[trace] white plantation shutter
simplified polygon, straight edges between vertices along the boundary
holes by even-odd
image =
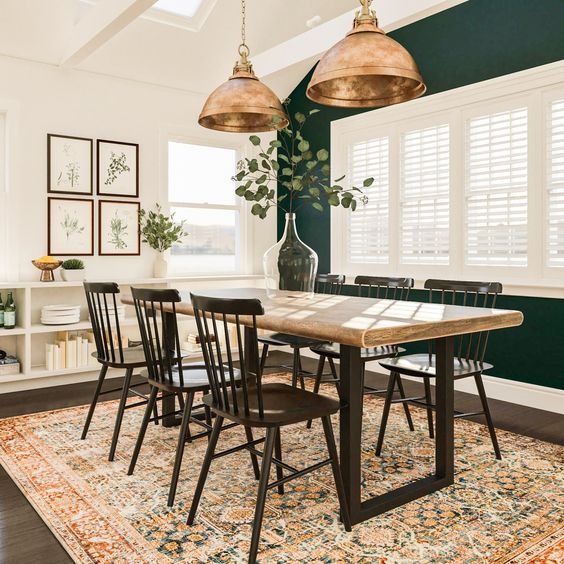
[[[401,262],[405,264],[416,264],[445,265],[449,262],[449,125],[445,124],[426,128],[409,131],[402,134],[401,139],[400,174]]]
[[[548,136],[548,174],[547,178],[548,184],[547,214],[548,224],[548,267],[564,266],[564,99],[551,102],[548,118],[547,130]]]
[[[466,123],[466,187],[465,194],[466,228],[466,265],[526,266],[528,245],[527,223],[528,155],[527,107],[514,110],[471,118]]]
[[[352,144],[349,148],[349,175],[352,186],[362,187],[364,179],[374,177],[374,183],[369,188],[365,188],[364,192],[368,198],[368,203],[364,206],[359,203],[356,211],[350,214],[349,221],[349,227],[348,262],[353,263],[388,263],[389,245],[388,219],[389,215],[389,137],[382,137]]]

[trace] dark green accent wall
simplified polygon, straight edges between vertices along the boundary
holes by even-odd
[[[428,88],[427,95],[444,91],[564,59],[564,0],[470,0],[465,3],[392,32],[391,36],[407,48],[417,61]],[[502,296],[498,307],[521,310],[526,317],[523,327],[492,333],[487,359],[496,366],[489,374],[504,378],[564,389],[564,300],[510,296]],[[360,113],[360,110],[342,110],[317,105],[306,98],[305,93],[313,68],[291,94],[289,110],[292,114],[298,111],[305,113],[314,107],[323,110],[310,118],[302,132],[314,149],[325,148],[330,149],[330,121]],[[300,211],[297,221],[300,237],[317,252],[320,260],[319,272],[330,272],[330,213],[328,209],[321,213],[305,206]],[[283,231],[284,216],[279,213],[278,222],[279,237]],[[424,299],[424,294],[415,292],[414,299]]]

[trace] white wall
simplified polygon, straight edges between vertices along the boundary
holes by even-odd
[[[163,176],[159,170],[159,140],[166,129],[182,129],[186,134],[211,141],[227,135],[231,142],[234,134],[220,134],[203,129],[196,122],[204,100],[203,95],[88,72],[62,69],[49,65],[0,56],[0,113],[8,109],[9,181],[13,222],[10,239],[12,272],[9,279],[35,280],[39,272],[30,264],[31,259],[47,254],[47,225],[46,134],[53,133],[140,143],[140,199],[142,207],[151,207],[166,190],[160,183]],[[153,265],[154,252],[143,245],[141,257],[85,257],[90,278],[151,277]],[[248,272],[259,272],[261,262],[252,258],[258,257],[275,242],[276,234],[275,214],[265,222],[249,217],[248,239],[252,253]],[[242,144],[246,136],[240,136]]]

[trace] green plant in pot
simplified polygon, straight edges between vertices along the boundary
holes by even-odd
[[[181,242],[188,234],[184,229],[185,221],[176,221],[174,212],[169,215],[162,214],[162,207],[156,203],[155,211],[141,209],[139,213],[139,219],[142,241],[147,244],[158,253],[154,266],[154,276],[157,278],[163,278],[167,276],[168,270],[168,256],[171,248],[176,244]]]
[[[83,261],[77,258],[72,258],[64,261],[61,266],[61,276],[64,281],[83,281],[85,278],[85,266]]]
[[[373,185],[374,179],[370,177],[365,179],[360,186],[342,186],[343,176],[332,182],[330,176],[329,151],[324,148],[313,148],[302,132],[307,121],[321,110],[313,109],[308,115],[298,112],[292,118],[287,110],[289,124],[279,131],[278,139],[272,141],[265,147],[260,137],[253,135],[248,137],[256,152],[256,157],[241,159],[238,164],[238,173],[232,178],[237,182],[236,195],[252,203],[251,213],[264,220],[271,209],[281,209],[285,212],[286,222],[284,233],[281,240],[263,255],[263,265],[268,295],[273,298],[285,291],[299,291],[308,296],[313,294],[318,263],[317,253],[300,240],[295,223],[296,214],[304,206],[309,205],[319,212],[323,212],[326,206],[339,206],[355,211],[359,204],[365,205],[368,200],[363,190]],[[277,194],[276,183],[283,188],[283,193]],[[288,111],[288,99],[285,104]]]

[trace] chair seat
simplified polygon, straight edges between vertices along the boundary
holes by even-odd
[[[311,338],[281,333],[272,333],[268,335],[259,336],[257,341],[270,346],[289,346],[297,348],[303,348],[318,345],[323,343],[323,341]]]
[[[389,345],[391,346],[381,346],[361,349],[361,359],[366,361],[382,359],[396,356],[399,353],[405,352],[405,349],[395,346]],[[335,359],[339,359],[340,355],[340,345],[337,343],[324,343],[309,348],[311,351],[317,354]]]
[[[149,377],[147,369],[142,371],[141,375],[147,378],[149,383],[161,389],[172,391],[202,391],[209,388],[209,382],[207,372],[205,366],[200,363],[193,363],[189,364],[183,364],[184,369],[182,374],[183,382],[181,385],[179,370],[176,366],[172,372],[172,380],[166,379],[166,381],[155,380]],[[237,382],[241,379],[241,374],[239,370],[234,369],[234,377]],[[227,366],[224,369],[226,381],[230,378]]]
[[[420,377],[436,377],[436,356],[424,353],[419,354],[409,355],[388,359],[380,362],[380,365],[388,370],[402,374]],[[494,366],[484,362],[455,358],[454,361],[454,372],[453,374],[455,379],[481,373],[492,368]]]
[[[204,396],[203,403],[211,407],[215,412],[229,420],[251,427],[272,427],[289,425],[337,413],[341,407],[339,400],[290,386],[286,384],[272,383],[262,385],[262,389],[264,412],[264,417],[260,418],[256,394],[255,390],[249,391],[249,415],[245,415],[243,408],[243,389],[237,389],[236,397],[239,408],[239,413],[225,410],[214,404],[211,394]],[[230,396],[229,401],[232,406],[233,400]]]

